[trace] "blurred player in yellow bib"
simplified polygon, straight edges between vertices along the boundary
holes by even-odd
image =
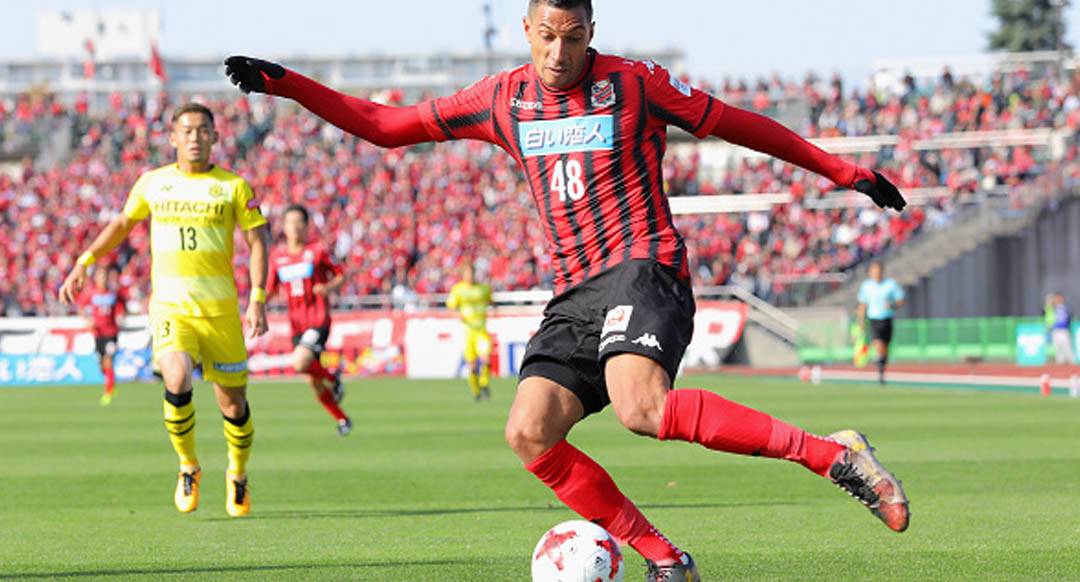
[[[234,518],[248,514],[250,506],[246,467],[254,434],[246,393],[248,362],[233,269],[234,231],[239,226],[250,249],[250,275],[252,290],[245,317],[252,339],[267,332],[265,309],[269,230],[249,184],[240,177],[209,162],[213,145],[217,139],[212,111],[201,105],[190,103],[180,107],[173,113],[170,143],[176,150],[177,162],[143,174],[133,186],[122,213],[101,232],[77,262],[60,290],[61,300],[71,303],[86,283],[87,268],[122,243],[139,222],[151,218],[152,289],[150,308],[154,357],[165,382],[164,411],[165,427],[181,464],[173,503],[184,514],[198,508],[201,469],[195,453],[195,412],[192,402],[192,376],[195,365],[201,362],[204,378],[214,384],[217,402],[224,417],[224,430],[228,451],[226,511]]]
[[[462,280],[453,286],[446,303],[448,308],[458,311],[465,330],[464,358],[468,368],[468,383],[474,397],[477,401],[490,398],[490,357],[492,342],[486,327],[487,311],[491,301],[490,285],[474,282],[474,271],[471,264],[467,264],[462,270]]]

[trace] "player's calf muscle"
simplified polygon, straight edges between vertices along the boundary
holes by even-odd
[[[610,358],[605,368],[608,391],[613,409],[622,426],[639,435],[653,437],[658,435],[664,412],[667,394],[670,389],[670,382],[663,368],[650,359],[632,354],[624,354]]]

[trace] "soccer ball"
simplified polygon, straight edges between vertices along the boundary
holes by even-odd
[[[533,553],[531,573],[533,582],[622,582],[624,574],[623,560],[618,543],[604,528],[590,522],[575,520],[558,524],[546,532],[539,541]]]

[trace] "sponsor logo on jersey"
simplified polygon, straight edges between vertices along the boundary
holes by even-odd
[[[672,87],[687,97],[691,97],[692,93],[691,87],[686,83],[676,77],[672,75],[669,77],[669,81]]]
[[[314,273],[313,263],[309,262],[303,262],[286,265],[278,268],[278,279],[284,282],[290,282],[310,278]]]
[[[598,109],[614,105],[616,101],[616,95],[614,87],[610,81],[605,79],[598,81],[592,85],[591,91],[592,103],[593,108]]]
[[[641,61],[648,70],[650,74],[654,74],[656,66],[655,62],[650,59],[645,59],[647,60]]]
[[[258,201],[253,198],[249,200],[248,201],[246,205],[247,209],[251,210],[258,209],[259,205]]]
[[[613,308],[607,312],[602,330],[601,336],[605,336],[610,333],[625,332],[628,328],[633,310],[633,306],[627,305],[621,305]]]
[[[117,301],[117,296],[113,293],[105,293],[101,294],[94,294],[91,299],[91,305],[98,307],[111,307],[115,305]]]
[[[510,101],[511,108],[518,109],[525,111],[543,111],[543,106],[542,102],[536,101],[526,101],[519,99],[516,97],[512,97]]]
[[[151,209],[154,214],[159,215],[208,215],[224,216],[226,211],[226,203],[222,202],[212,202],[177,200],[156,200],[151,203]]]
[[[518,135],[524,157],[530,157],[591,151],[610,150],[614,148],[614,128],[612,115],[594,115],[552,120],[524,122],[519,124]]]
[[[608,337],[602,341],[599,345],[598,350],[598,354],[603,352],[606,348],[615,343],[620,342],[625,342],[627,338],[622,334],[617,334]]]
[[[655,335],[647,333],[644,334],[630,343],[656,349],[663,352],[662,346]]]
[[[248,369],[248,364],[246,360],[241,362],[229,363],[215,362],[213,366],[215,370],[224,373],[235,373],[246,372]]]

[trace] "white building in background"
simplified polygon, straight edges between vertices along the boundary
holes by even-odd
[[[108,60],[121,58],[149,56],[151,46],[157,43],[161,33],[161,17],[157,10],[111,10],[97,11],[47,10],[39,13],[38,22],[37,52],[47,58],[83,60],[92,53],[94,58]]]
[[[0,61],[0,99],[31,92],[51,92],[68,101],[85,94],[93,105],[102,103],[113,93],[154,95],[161,91],[182,95],[200,94],[209,96],[236,93],[224,76],[222,60],[228,55],[201,56],[160,55],[166,80],[162,80],[151,71],[152,51],[161,36],[161,17],[155,10],[128,10],[124,11],[46,11],[39,16],[38,49],[41,57]],[[527,52],[482,52],[334,55],[320,56],[283,54],[259,56],[276,60],[334,87],[353,92],[401,88],[410,100],[426,93],[437,95],[447,94],[470,84],[487,74],[515,67],[530,60]],[[650,58],[681,74],[685,70],[685,57],[681,51],[668,49],[653,52],[629,51],[625,56],[636,59]]]

